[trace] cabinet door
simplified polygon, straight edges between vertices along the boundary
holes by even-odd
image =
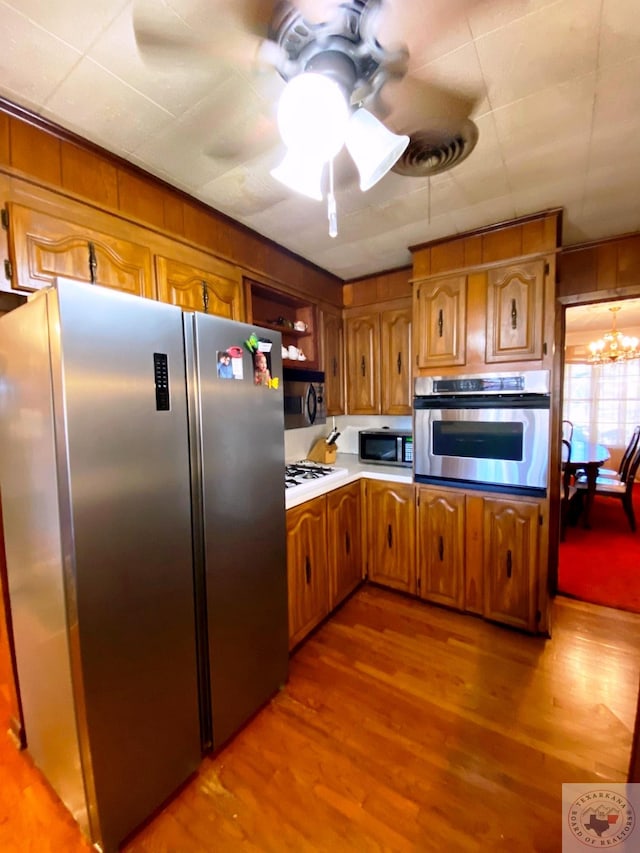
[[[465,494],[458,491],[419,487],[418,493],[418,591],[421,597],[442,604],[462,609],[464,593]]]
[[[414,292],[414,335],[418,368],[429,368],[462,365],[466,364],[466,299],[467,281],[466,276],[456,276],[435,280],[430,280],[417,285]]]
[[[213,314],[235,320],[243,320],[241,275],[232,265],[223,263],[211,258],[211,266],[200,268],[184,262],[156,255],[155,260],[159,299],[189,310],[195,310]]]
[[[287,511],[287,562],[288,584],[289,640],[290,649],[295,645],[329,613],[329,577],[326,562],[326,497],[322,496]]]
[[[381,405],[382,413],[399,415],[412,413],[411,358],[411,307],[404,309],[383,311],[380,320],[381,342]]]
[[[543,310],[545,262],[540,260],[491,270],[488,273],[487,291],[486,358],[487,363],[541,359],[543,342]]]
[[[369,580],[397,589],[412,593],[416,592],[415,561],[415,494],[413,485],[373,480],[367,480],[366,485],[367,541],[369,550],[368,557]]]
[[[347,318],[346,325],[347,367],[348,389],[347,400],[349,414],[380,414],[379,377],[379,358],[380,344],[379,315],[375,313]]]
[[[149,248],[100,230],[52,216],[17,204],[8,203],[11,250],[17,284],[20,288],[34,290],[50,285],[57,275],[106,286],[140,296],[155,298],[155,288],[152,275],[151,254]]]
[[[360,483],[356,482],[330,492],[327,496],[327,520],[330,593],[330,607],[334,608],[359,584],[363,576],[361,536],[360,495]]]
[[[345,413],[344,364],[344,342],[342,320],[339,315],[324,313],[324,352],[325,394],[327,415],[340,415]]]
[[[484,498],[484,615],[488,618],[531,631],[536,629],[538,530],[539,531],[539,505],[530,502]]]

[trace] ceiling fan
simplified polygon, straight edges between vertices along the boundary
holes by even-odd
[[[337,234],[332,161],[344,146],[358,169],[361,191],[369,189],[390,170],[405,176],[428,177],[456,166],[472,152],[479,134],[470,116],[474,105],[473,97],[420,79],[411,69],[415,17],[425,5],[413,1],[413,13],[407,13],[407,0],[267,0],[210,0],[200,23],[197,0],[136,0],[134,7],[134,33],[142,58],[182,65],[216,60],[261,70],[274,69],[285,84],[277,109],[277,129],[287,148],[283,161],[270,173],[283,184],[314,199],[322,200],[328,172],[328,214],[331,237]],[[453,24],[455,0],[435,0],[429,5],[440,8],[440,28]],[[211,7],[217,12],[216,33],[211,33]],[[462,11],[465,0],[457,0],[457,12]]]

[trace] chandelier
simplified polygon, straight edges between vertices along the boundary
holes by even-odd
[[[589,363],[600,364],[628,360],[640,357],[639,341],[637,337],[626,336],[616,328],[616,314],[620,309],[619,305],[608,309],[612,314],[612,328],[604,334],[602,338],[589,344],[590,355]]]

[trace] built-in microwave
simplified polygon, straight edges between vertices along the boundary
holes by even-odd
[[[326,408],[324,384],[325,376],[323,372],[303,369],[283,368],[284,423],[285,429],[299,428],[324,424],[326,420]]]
[[[413,437],[411,431],[383,428],[379,429],[362,430],[359,433],[359,460],[364,463],[384,464],[411,467],[413,463]]]

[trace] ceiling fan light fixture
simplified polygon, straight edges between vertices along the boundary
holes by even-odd
[[[301,152],[313,159],[321,159],[324,163],[334,157],[343,146],[349,117],[349,106],[341,87],[327,76],[311,72],[305,72],[295,77],[288,82],[280,98],[277,116],[278,126],[282,139],[288,148]]]
[[[359,108],[352,113],[347,126],[345,144],[358,169],[360,177],[360,189],[364,192],[371,188],[390,170],[408,146],[410,138],[406,135],[395,134],[383,125],[374,115],[364,108]]]
[[[300,152],[294,149],[289,149],[281,163],[271,171],[271,175],[282,184],[293,190],[314,200],[321,201],[323,197],[322,188],[322,180],[325,164],[324,160],[309,155],[305,152]]]

